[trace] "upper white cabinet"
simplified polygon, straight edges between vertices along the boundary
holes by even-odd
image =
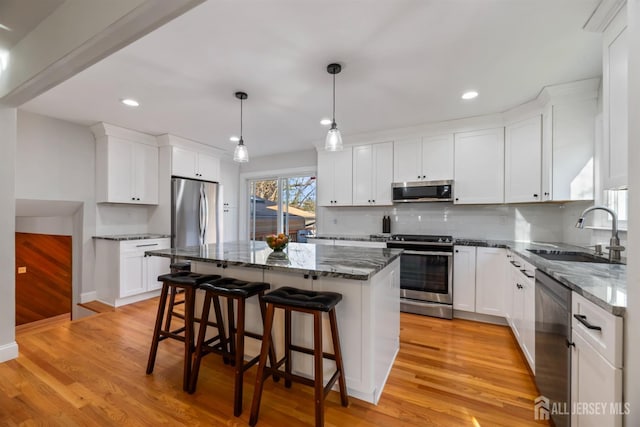
[[[220,180],[222,195],[223,241],[238,241],[239,228],[239,214],[238,210],[239,192],[239,167],[237,163],[229,161],[221,161],[221,176]]]
[[[158,204],[158,149],[155,140],[152,136],[102,123],[91,128],[96,138],[96,203],[105,203],[149,204],[153,205]]]
[[[627,176],[628,134],[628,51],[626,10],[624,7],[612,21],[606,29],[603,36],[603,138],[603,188],[608,189],[624,187],[629,184]]]
[[[391,185],[393,177],[393,142],[381,143],[357,146],[353,147],[353,205],[392,205]]]
[[[317,198],[319,206],[348,206],[352,205],[352,188],[353,178],[352,173],[353,169],[352,160],[352,155],[353,151],[351,147],[346,147],[341,151],[334,152],[322,151],[318,151],[318,169]]]
[[[504,128],[495,128],[480,131],[456,133],[454,137],[454,163],[455,167],[454,174],[454,204],[481,204],[504,203]]]
[[[395,141],[393,149],[393,182],[406,182],[426,180],[449,180],[453,179],[454,150],[453,137],[452,133],[447,135],[419,138]]]
[[[179,147],[172,147],[172,175],[181,177],[199,179],[209,181],[220,181],[220,159],[210,155],[194,151]]]
[[[505,131],[505,203],[534,202],[542,200],[541,194],[542,130],[542,119],[540,114],[535,116],[506,126]]]

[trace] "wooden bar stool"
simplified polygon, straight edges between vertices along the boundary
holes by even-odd
[[[187,272],[178,272],[159,276],[157,280],[163,282],[158,308],[147,367],[146,373],[151,374],[154,368],[159,342],[168,338],[174,339],[184,343],[183,389],[188,392],[191,378],[192,359],[194,348],[194,315],[195,291],[203,282],[217,280],[222,276],[216,275],[205,275]],[[178,291],[184,291],[184,313],[181,317],[185,325],[171,331],[170,313],[164,328],[163,323],[164,314],[167,309],[167,298],[170,292],[172,301]],[[172,306],[168,313],[174,311]]]
[[[249,282],[227,277],[221,279],[201,284],[200,289],[205,291],[205,296],[197,341],[195,351],[190,392],[194,392],[196,388],[201,360],[204,355],[214,352],[219,353],[216,348],[212,347],[206,339],[207,320],[209,315],[211,303],[213,300],[216,313],[216,318],[220,318],[219,307],[215,308],[219,297],[226,297],[228,306],[228,314],[227,318],[229,334],[229,351],[225,345],[222,352],[224,359],[229,358],[234,366],[235,370],[234,401],[234,415],[238,416],[242,413],[243,393],[243,380],[244,372],[257,363],[259,359],[259,355],[248,361],[244,362],[244,337],[250,337],[259,340],[263,340],[263,335],[245,330],[245,317],[246,299],[258,295],[262,320],[264,323],[265,309],[264,303],[261,298],[270,287],[269,283],[257,282]],[[276,360],[275,353],[271,344],[268,353],[272,366]],[[234,313],[234,301],[237,301],[237,319]]]
[[[339,383],[339,387],[342,407],[348,406],[348,399],[339,337],[335,309],[335,305],[342,300],[342,294],[331,292],[319,292],[302,290],[291,287],[283,287],[265,295],[262,299],[266,304],[267,308],[261,351],[250,417],[250,425],[254,427],[257,422],[265,377],[271,374],[285,377],[285,387],[289,388],[293,381],[314,387],[315,413],[315,423],[317,427],[324,426],[324,400],[337,379]],[[291,343],[291,311],[313,314],[314,320],[314,349],[298,346]],[[285,309],[285,346],[284,357],[274,365],[267,367],[266,362],[268,352],[271,347],[271,333],[273,325],[275,308]],[[314,356],[314,376],[313,380],[291,373],[291,351],[300,352]],[[322,336],[322,312],[327,312],[329,317],[334,350],[334,354],[323,353]],[[327,385],[323,387],[323,358],[334,360],[337,368]],[[284,372],[278,369],[284,363],[285,367]]]

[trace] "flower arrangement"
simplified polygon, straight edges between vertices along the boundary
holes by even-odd
[[[266,236],[266,241],[269,247],[275,251],[282,251],[287,245],[290,239],[285,234],[281,233],[276,235],[274,234]]]

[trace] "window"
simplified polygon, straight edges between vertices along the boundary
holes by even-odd
[[[306,242],[306,235],[315,234],[316,224],[316,181],[315,176],[295,176],[250,180],[249,209],[249,239],[254,240],[264,240],[267,235],[281,233],[289,235],[290,241]]]
[[[628,212],[628,189],[622,189],[620,190],[605,190],[603,201],[605,206],[616,212],[618,220],[618,228],[622,230],[627,230]],[[606,225],[611,226],[611,219],[610,215],[607,215],[606,220]]]

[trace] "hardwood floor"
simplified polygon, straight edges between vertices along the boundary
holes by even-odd
[[[21,357],[0,365],[0,426],[35,425],[83,426],[198,425],[247,426],[256,368],[252,368],[245,377],[244,412],[238,419],[233,416],[233,370],[212,354],[203,360],[197,392],[192,396],[182,391],[182,358],[181,343],[170,341],[161,342],[154,374],[147,376],[145,370],[157,298],[64,324],[52,324],[50,328],[17,335]],[[533,420],[533,400],[537,395],[535,386],[508,328],[459,320],[450,321],[402,314],[401,349],[378,406],[350,398],[350,408],[341,408],[338,393],[332,392],[326,399],[326,426],[515,426],[541,425]],[[265,385],[258,426],[282,426],[311,425],[314,419],[312,389],[295,383],[290,390],[269,380]]]

